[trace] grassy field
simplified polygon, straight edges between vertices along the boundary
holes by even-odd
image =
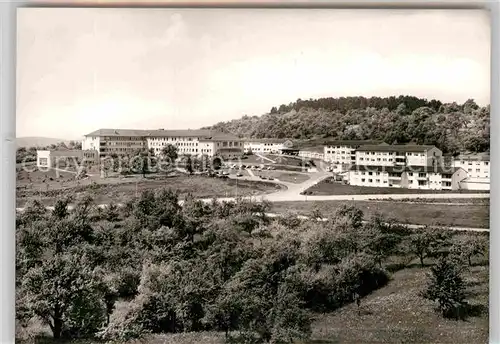
[[[400,188],[386,187],[388,188],[378,187],[353,186],[331,181],[330,179],[326,179],[305,191],[308,192],[312,195],[346,195],[369,194],[422,194],[445,193],[457,193],[457,190],[432,190],[414,189]],[[485,193],[485,191],[466,190],[462,190],[461,193]]]
[[[270,176],[274,178],[284,182],[300,184],[308,180],[309,180],[309,176],[307,174],[281,171],[272,170],[270,171],[254,171],[255,176],[260,176],[260,175],[268,177]]]
[[[193,176],[179,175],[173,177],[158,179],[142,178],[142,177],[113,180],[109,179],[104,183],[95,184],[93,187],[88,184],[70,188],[70,187],[45,190],[40,191],[36,190],[18,190],[17,195],[16,207],[22,207],[30,199],[40,199],[45,205],[53,205],[56,200],[62,196],[70,192],[74,192],[77,199],[85,195],[89,194],[94,198],[97,203],[120,202],[124,202],[131,199],[144,190],[157,190],[158,188],[165,187],[178,191],[182,197],[190,193],[195,197],[200,198],[223,197],[232,197],[236,196],[236,180],[228,179],[224,180],[220,179],[201,176]],[[238,196],[248,196],[273,192],[284,187],[277,184],[255,181],[250,181],[240,180],[238,183]]]
[[[392,279],[387,286],[376,291],[362,300],[360,316],[355,304],[350,304],[333,313],[318,316],[313,326],[312,343],[429,343],[487,343],[489,326],[488,315],[488,266],[475,266],[466,275],[466,280],[469,303],[475,305],[478,315],[464,321],[446,320],[434,311],[435,304],[420,297],[419,293],[425,288],[427,277],[428,268],[411,268],[398,271],[392,275]]]
[[[404,202],[355,201],[301,201],[297,202],[276,202],[272,204],[272,212],[283,213],[288,211],[302,215],[309,215],[316,207],[326,217],[332,214],[339,207],[343,204],[353,205],[363,211],[365,219],[378,212],[384,216],[397,219],[398,222],[410,224],[435,225],[464,227],[479,228],[489,228],[489,204],[485,205],[478,204],[472,205],[461,205],[457,204],[453,205],[435,204],[413,204],[410,206]]]

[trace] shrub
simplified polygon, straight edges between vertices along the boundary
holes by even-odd
[[[452,317],[456,319],[460,318],[460,313],[464,306],[465,294],[465,285],[462,277],[460,273],[461,269],[457,262],[446,257],[441,257],[437,264],[431,268],[431,274],[429,277],[430,281],[423,295],[427,299],[438,302],[438,308],[442,315],[447,318]]]

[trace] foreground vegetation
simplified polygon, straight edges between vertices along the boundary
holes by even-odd
[[[161,188],[155,192],[148,190],[122,208],[111,205],[103,209],[97,208],[91,198],[80,199],[73,211],[67,209],[71,199],[59,199],[53,211],[46,210],[40,202],[32,201],[17,217],[17,301],[18,336],[22,340],[41,334],[29,330],[35,321],[55,338],[126,341],[168,333],[187,338],[183,333],[196,332],[201,339],[208,332],[218,333],[217,340],[230,343],[271,343],[310,342],[315,336],[313,322],[322,314],[340,311],[355,301],[365,302],[373,292],[390,283],[392,273],[405,268],[415,260],[424,269],[436,260],[441,268],[432,272],[437,285],[422,283],[420,288],[424,296],[446,317],[449,310],[459,310],[462,320],[474,315],[466,306],[466,286],[461,281],[462,275],[487,256],[488,235],[461,234],[430,228],[413,231],[375,214],[364,224],[362,210],[345,204],[330,214],[328,222],[302,221],[292,216],[276,219],[267,218],[270,204],[245,202],[205,204],[188,195],[181,207],[177,193]],[[382,311],[381,306],[372,305],[372,312]]]

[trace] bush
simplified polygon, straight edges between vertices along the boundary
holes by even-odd
[[[447,257],[441,257],[437,264],[431,268],[431,272],[429,284],[423,295],[426,298],[432,301],[437,301],[439,310],[444,317],[458,319],[462,317],[461,312],[465,304],[465,285],[462,277],[460,273],[461,269],[457,262]]]

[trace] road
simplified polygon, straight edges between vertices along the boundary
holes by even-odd
[[[257,196],[245,197],[240,198],[258,202],[267,201],[271,202],[316,201],[359,201],[380,200],[417,199],[421,198],[434,199],[454,199],[458,198],[462,199],[467,198],[473,199],[486,198],[491,196],[487,193],[470,194],[452,193],[410,194],[379,194],[357,195],[327,195],[321,196],[301,195],[301,193],[314,185],[331,176],[331,173],[320,171],[313,173],[309,173],[310,179],[300,184],[295,184],[277,180],[266,182],[281,184],[287,188],[271,193]],[[261,179],[252,174],[250,177],[237,177],[233,174],[228,178],[243,180],[259,181]],[[236,201],[236,197],[225,197],[216,199],[219,201],[233,202]],[[455,227],[456,230],[487,231],[490,229],[465,228]],[[200,199],[204,202],[212,202],[214,198]],[[25,208],[16,208],[17,211],[23,211]],[[102,204],[98,207],[104,207],[106,204]],[[422,227],[415,224],[416,228]]]

